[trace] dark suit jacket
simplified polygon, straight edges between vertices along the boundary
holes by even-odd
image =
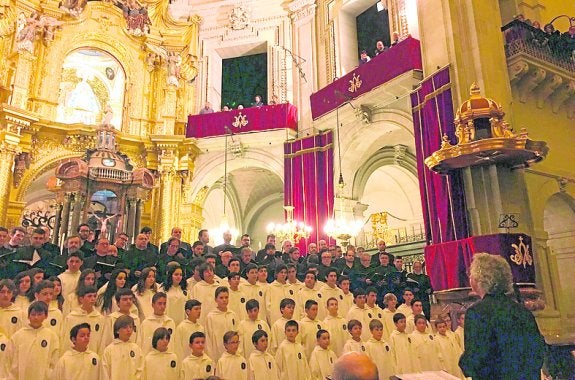
[[[540,333],[534,317],[524,306],[504,295],[488,295],[481,300],[470,306],[466,312],[465,323],[465,351],[460,359],[459,364],[465,375],[471,377],[475,380],[539,380],[545,352],[545,343]]]

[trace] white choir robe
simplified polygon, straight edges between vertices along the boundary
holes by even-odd
[[[433,335],[426,332],[422,333],[416,330],[410,334],[412,341],[412,349],[414,356],[418,363],[417,366],[420,371],[438,371],[442,370],[440,363],[438,354],[439,352],[439,348]]]
[[[104,334],[102,340],[102,351],[115,340],[114,335],[113,327],[116,320],[124,314],[123,314],[118,311],[112,313],[106,317],[106,325],[104,330]],[[137,314],[130,313],[130,316],[134,319],[134,323],[135,327],[131,336],[128,342],[136,343],[139,335],[141,322]]]
[[[296,342],[294,343],[290,342],[285,338],[278,348],[275,357],[280,375],[281,380],[311,380],[311,374],[307,358],[302,345]]]
[[[207,315],[213,310],[217,308],[215,300],[215,290],[221,285],[215,281],[213,284],[209,284],[203,280],[198,282],[197,282],[191,290],[190,295],[190,299],[198,300],[201,304],[202,311],[199,319],[199,323],[204,326],[206,326]]]
[[[393,316],[398,312],[397,310],[393,311],[392,311],[387,308],[385,308],[382,312],[383,316],[382,321],[384,327],[382,339],[389,341],[389,338],[392,332],[396,329],[395,325],[393,321]]]
[[[415,317],[413,314],[406,318],[406,328],[405,333],[410,334],[416,330],[415,325]],[[430,324],[426,319],[426,327],[425,331],[428,335],[432,333],[432,329]],[[423,314],[420,315],[424,316]]]
[[[27,322],[27,309],[25,312],[19,307],[13,303],[11,305],[5,308],[0,307],[0,329],[9,339],[17,331],[24,326]]]
[[[234,312],[238,317],[240,321],[247,318],[247,313],[245,305],[248,300],[247,296],[243,292],[239,290],[235,291],[229,288],[229,298],[228,309]]]
[[[454,333],[455,335],[456,340],[460,347],[463,352],[465,350],[464,343],[464,328],[463,328],[460,326],[458,326]]]
[[[350,352],[357,352],[362,354],[366,354],[366,349],[365,345],[363,341],[355,341],[354,339],[350,338],[345,342],[342,351],[343,354]]]
[[[318,330],[323,329],[320,321],[318,319],[312,320],[307,316],[302,318],[299,322],[299,332],[298,336],[308,359],[310,358],[312,352],[316,346],[317,339],[316,336]]]
[[[323,328],[329,332],[330,336],[330,349],[334,351],[338,357],[341,356],[344,344],[350,336],[347,330],[347,322],[344,317],[339,316],[335,317],[329,315],[323,320],[322,324]]]
[[[4,334],[0,328],[0,379],[7,379],[10,377],[11,367],[13,352],[13,346],[12,342],[9,337]]]
[[[396,368],[397,374],[404,374],[413,373],[418,371],[418,367],[414,351],[413,352],[412,340],[410,336],[404,332],[402,333],[396,330],[392,332],[392,333],[388,342],[393,350],[394,356],[394,361]]]
[[[68,269],[62,273],[58,275],[59,280],[60,279],[62,287],[61,293],[65,301],[68,297],[68,295],[74,292],[78,284],[79,279],[81,274],[81,271],[72,272]]]
[[[270,354],[275,355],[277,349],[281,343],[285,338],[285,325],[289,319],[282,317],[277,320],[271,327],[271,334],[269,337],[268,346],[268,350]],[[300,339],[296,339],[297,342]]]
[[[175,334],[170,338],[173,342],[174,351],[178,357],[181,363],[187,356],[191,355],[191,350],[189,346],[189,340],[191,335],[195,332],[201,332],[205,333],[204,327],[197,322],[193,322],[188,319],[184,319],[176,328]]]
[[[180,373],[180,362],[175,353],[169,351],[161,352],[153,348],[144,358],[144,369],[142,377],[142,380],[155,380],[159,378],[163,380],[178,380]]]
[[[206,324],[207,340],[206,345],[207,349],[207,353],[216,363],[225,351],[223,340],[224,334],[229,331],[237,331],[237,327],[239,323],[237,315],[232,311],[222,311],[218,309],[214,309],[208,315]]]
[[[353,299],[353,295],[350,291],[348,294],[343,293],[343,298],[342,300],[338,300],[338,313],[343,316],[346,316],[349,311],[354,305]]]
[[[267,321],[267,311],[265,297],[265,288],[258,283],[253,284],[253,285],[246,281],[246,282],[240,284],[239,288],[245,295],[247,300],[254,299],[259,302],[259,309],[258,318],[262,319]]]
[[[248,380],[248,375],[247,362],[243,356],[238,353],[234,354],[231,354],[225,351],[217,362],[215,373],[215,375],[222,379],[229,380]]]
[[[13,344],[12,369],[11,367],[12,377],[16,380],[26,380],[31,379],[35,380],[50,379],[54,368],[59,358],[60,354],[59,337],[51,330],[43,326],[37,329],[35,329],[28,325],[22,328],[14,334],[11,339]]]
[[[269,327],[266,321],[261,319],[254,320],[246,319],[239,322],[237,333],[238,332],[240,340],[240,352],[244,357],[249,358],[252,352],[255,351],[255,347],[252,341],[252,337],[254,332],[258,330],[264,330],[268,335],[268,345],[269,343],[269,339],[271,336],[271,332]]]
[[[104,347],[102,342],[106,333],[105,330],[107,327],[107,320],[95,309],[89,313],[80,308],[71,311],[65,318],[62,326],[61,341],[60,343],[63,351],[72,348],[72,343],[70,339],[70,330],[75,326],[82,323],[89,323],[91,328],[90,334],[89,349],[99,354],[103,351]]]
[[[56,307],[51,304],[48,311],[48,317],[43,321],[43,326],[49,328],[53,331],[59,336],[66,333],[63,329],[63,324],[64,320],[63,313]],[[63,354],[66,349],[67,348],[61,345],[61,353]],[[68,332],[68,338],[69,336],[69,330]]]
[[[354,319],[360,321],[362,325],[362,329],[361,338],[362,341],[367,341],[371,336],[369,328],[369,323],[370,321],[368,317],[368,308],[360,308],[354,305],[349,311],[346,317],[347,321],[350,321]]]
[[[305,286],[299,290],[299,292],[297,295],[295,312],[294,313],[294,317],[296,320],[305,317],[306,313],[305,312],[305,304],[307,300],[315,300],[318,304],[318,317],[319,315],[319,311],[321,299],[321,295],[319,291],[315,289],[310,289]]]
[[[53,380],[76,380],[80,379],[85,380],[108,380],[107,376],[102,365],[101,359],[99,355],[93,351],[89,349],[83,352],[76,351],[75,349],[70,349],[65,352],[56,365],[53,374]]]
[[[205,352],[202,356],[198,357],[191,355],[184,359],[181,365],[180,376],[180,380],[195,380],[200,378],[203,379],[208,377],[214,374],[215,366],[212,360]]]
[[[136,343],[138,344],[141,349],[144,356],[148,354],[153,349],[152,344],[152,340],[154,333],[157,329],[162,327],[168,329],[172,336],[169,343],[168,348],[169,352],[173,352],[174,341],[173,336],[176,329],[175,323],[171,318],[164,314],[165,315],[160,316],[153,314],[145,319],[141,324],[140,329]]]
[[[462,353],[460,348],[453,338],[446,335],[436,334],[434,337],[437,343],[439,350],[439,358],[441,365],[442,369],[454,376],[464,380],[465,378],[459,366],[459,360]]]
[[[374,319],[378,320],[383,323],[383,309],[381,309],[378,305],[374,305],[373,308],[366,304],[365,307],[367,310],[367,318],[366,320],[367,326],[362,326],[365,327],[369,332],[369,323]]]
[[[142,315],[144,319],[152,315],[153,315],[152,298],[156,292],[150,289],[145,289],[142,294],[138,293],[135,285],[132,289],[139,304]]]
[[[337,359],[337,355],[330,349],[324,349],[317,345],[312,352],[309,360],[309,364],[312,377],[313,380],[324,380],[327,376],[331,376],[333,372],[333,368],[334,364]]]
[[[68,297],[64,299],[64,302],[62,306],[62,310],[64,317],[66,316],[73,310],[80,308],[80,304],[77,295],[73,292],[68,294]]]
[[[102,364],[107,375],[110,380],[137,380],[141,379],[144,367],[144,358],[140,348],[137,344],[129,342],[124,342],[116,338],[110,345],[106,347],[102,356]]]
[[[162,287],[161,291],[164,291],[167,295],[166,315],[173,319],[176,326],[180,324],[186,318],[185,309],[185,304],[188,299],[189,301],[189,292],[187,289],[185,292],[178,286],[172,286],[166,293]]]
[[[372,337],[365,343],[366,353],[369,358],[375,363],[378,369],[379,380],[388,380],[392,376],[396,374],[395,364],[394,360],[395,360],[391,347],[388,343],[382,340],[377,340]]]
[[[295,294],[290,294],[290,290],[294,293],[292,289],[286,284],[282,284],[274,280],[267,288],[265,293],[267,314],[268,320],[268,324],[273,325],[275,321],[281,318],[280,304],[282,299],[289,298],[293,300],[297,303]],[[296,316],[295,311],[294,313],[294,319]]]
[[[29,300],[27,296],[17,295],[13,303],[14,306],[20,308],[22,311],[23,315],[27,320],[28,306],[29,308],[31,302]],[[23,321],[23,325],[27,324],[26,320],[24,323]]]
[[[254,350],[250,356],[248,362],[248,380],[279,380],[279,376],[278,367],[276,362],[274,356],[266,352],[262,352],[258,350]]]
[[[321,295],[320,300],[318,303],[318,319],[323,320],[328,315],[327,306],[327,300],[330,298],[335,298],[338,302],[338,311],[341,311],[341,305],[344,297],[342,291],[336,286],[333,288],[326,284],[319,290],[319,295]]]
[[[411,315],[413,314],[411,306],[407,306],[406,304],[402,304],[398,306],[396,310],[396,313],[400,313],[404,314],[406,318]]]

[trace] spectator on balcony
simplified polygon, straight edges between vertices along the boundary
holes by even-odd
[[[260,107],[264,106],[264,104],[260,95],[256,95],[255,98],[254,103],[252,103],[252,106],[255,107]]]
[[[222,111],[229,111],[230,109],[228,105],[224,105],[224,108],[223,106]]]
[[[570,26],[567,32],[565,32],[562,36],[564,47],[566,50],[567,56],[572,56],[574,51],[575,51],[575,26]]]
[[[268,105],[275,105],[279,104],[279,100],[278,96],[274,94],[271,99],[268,103]]]
[[[362,50],[360,56],[359,65],[360,65],[364,64],[370,61],[371,59],[368,55],[366,50]]]
[[[538,30],[542,30],[541,27],[541,25],[539,21],[535,20],[532,24],[533,28],[537,29]]]
[[[392,40],[390,46],[392,47],[396,45],[400,42],[399,33],[396,31],[395,30],[392,34]]]
[[[243,110],[244,108],[245,107],[241,104],[240,103],[237,107],[237,110]]]
[[[381,53],[386,50],[386,49],[382,41],[377,41],[376,46],[376,48],[374,52],[374,56],[376,56],[380,54]]]
[[[200,115],[213,113],[216,111],[214,111],[210,102],[206,102],[204,106],[199,112]]]

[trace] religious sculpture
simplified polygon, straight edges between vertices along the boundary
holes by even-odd
[[[120,216],[120,214],[114,214],[106,217],[105,214],[101,217],[99,216],[95,213],[91,213],[92,216],[95,217],[100,224],[99,228],[100,232],[100,237],[107,237],[108,226],[108,222],[112,219],[118,216]]]
[[[142,36],[145,34],[149,33],[150,29],[151,21],[149,17],[147,8],[143,6],[136,0],[112,0],[117,6],[121,8],[127,23],[127,27],[128,33],[137,36]]]
[[[169,52],[167,56],[168,72],[168,77],[167,79],[168,85],[172,85],[179,86],[180,68],[181,62],[181,58],[179,54],[175,52]]]
[[[87,0],[64,0],[60,2],[59,7],[63,11],[71,16],[76,18],[80,16],[80,15],[83,11],[84,10],[87,3]]]
[[[104,115],[102,121],[102,125],[111,125],[111,122],[113,118],[113,111],[110,105],[108,104],[107,104],[104,110]]]
[[[44,15],[37,11],[33,11],[27,19],[22,12],[19,14],[17,23],[18,25],[16,41],[17,49],[19,52],[26,51],[33,53],[34,51],[34,41],[40,36],[46,46],[54,39],[55,30],[61,28],[62,23],[53,17]]]
[[[179,87],[180,71],[182,59],[179,53],[167,50],[161,47],[146,43],[146,45],[151,52],[146,56],[146,62],[150,71],[157,65],[159,60],[161,59],[167,67],[167,84]]]

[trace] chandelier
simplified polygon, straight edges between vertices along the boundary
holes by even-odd
[[[304,223],[293,220],[294,206],[283,206],[286,213],[286,223],[270,223],[267,227],[267,232],[275,235],[278,241],[282,241],[289,240],[297,244],[300,239],[308,239],[312,230],[312,228]]]
[[[345,184],[342,173],[340,137],[339,130],[340,129],[338,107],[336,110],[336,131],[338,154],[339,167],[338,194],[336,198],[339,205],[339,210],[337,216],[334,210],[334,217],[328,220],[324,228],[324,232],[331,237],[341,241],[341,245],[345,248],[348,244],[350,239],[358,235],[362,229],[364,223],[359,220],[351,219],[346,218],[344,211],[345,202],[345,198],[343,195],[343,191]]]

